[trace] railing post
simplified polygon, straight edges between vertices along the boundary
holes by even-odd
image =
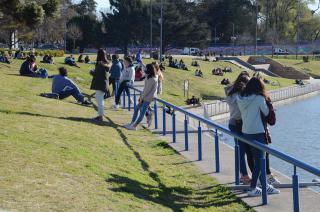
[[[154,115],[155,119],[154,117],[155,125],[155,129],[158,129],[158,111],[157,102],[155,99],[154,104]]]
[[[215,155],[216,169],[216,173],[219,173],[220,171],[220,164],[219,149],[219,140],[218,131],[216,128],[215,133],[214,139],[215,141]]]
[[[262,189],[262,204],[264,205],[268,204],[267,195],[267,190],[266,173],[266,163],[265,152],[263,152],[263,158],[260,159],[261,170],[262,182],[261,181]]]
[[[198,133],[198,160],[201,161],[202,159],[202,132],[201,123],[199,120]]]
[[[176,115],[175,111],[173,111],[172,116],[172,132],[173,134],[172,135],[173,143],[176,143]]]
[[[185,115],[184,125],[185,139],[185,151],[188,151],[189,150],[188,139],[188,122],[187,115]]]
[[[234,147],[235,153],[235,184],[238,185],[240,184],[240,175],[239,177],[240,173],[240,153],[239,142],[242,142],[237,140],[239,139],[235,139],[235,149]]]
[[[162,133],[164,137],[166,134],[166,107],[167,106],[163,105],[163,133]]]
[[[129,92],[128,97],[128,111],[132,110],[131,109],[131,92]],[[129,89],[130,91],[130,88]]]
[[[136,90],[134,88],[134,109],[136,107],[137,103],[136,94]]]
[[[125,98],[125,91],[123,91],[123,109],[125,109],[125,101],[126,103]]]
[[[296,170],[296,166],[294,166],[294,173],[292,177],[293,191],[293,202],[294,212],[298,212],[300,211],[299,198],[299,182],[297,172]]]

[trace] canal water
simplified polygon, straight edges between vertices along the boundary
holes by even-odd
[[[320,96],[316,96],[281,105],[276,107],[277,122],[275,126],[270,128],[272,137],[272,143],[270,146],[285,153],[295,157],[295,158],[310,164],[315,167],[320,168]],[[293,175],[293,166],[276,158],[271,157],[271,167],[290,177]],[[310,182],[317,177],[313,175],[309,174],[302,170],[298,169],[298,171],[300,182]],[[233,145],[233,140],[229,137],[225,137],[225,142],[228,144]],[[314,190],[320,191],[319,187]]]

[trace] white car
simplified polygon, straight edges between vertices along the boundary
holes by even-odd
[[[275,48],[274,53],[274,55],[289,55],[289,52],[286,50],[284,50],[280,48]]]

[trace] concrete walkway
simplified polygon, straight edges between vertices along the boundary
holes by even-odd
[[[166,122],[167,136],[162,136],[163,123],[162,120],[162,109],[158,109],[158,130],[154,129],[154,124],[150,128],[153,133],[159,135],[169,143],[172,148],[173,148],[186,158],[192,163],[199,167],[199,171],[214,178],[219,182],[227,186],[231,186],[235,184],[234,157],[234,150],[229,146],[220,141],[220,173],[215,173],[215,151],[214,138],[207,132],[202,133],[202,161],[198,161],[198,136],[197,131],[198,125],[198,121],[189,118],[189,130],[193,132],[189,134],[189,151],[185,151],[184,119],[184,115],[180,113],[176,113],[176,131],[177,129],[176,143],[172,143],[172,116],[166,113]],[[253,198],[248,198],[245,192],[238,191],[234,192],[245,202],[259,212],[285,212],[293,211],[293,194],[292,189],[281,189],[281,194],[268,196],[268,205],[263,206],[261,205],[262,201],[261,197]],[[318,212],[319,208],[315,206],[320,206],[320,194],[306,188],[300,188],[300,211],[311,212]],[[280,179],[282,183],[291,183],[291,179],[275,171],[274,174]],[[206,131],[207,127],[202,125],[202,129]],[[197,109],[189,109],[193,112],[197,112]]]

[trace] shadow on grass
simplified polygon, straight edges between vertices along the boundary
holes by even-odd
[[[124,133],[121,128],[108,117],[107,118],[108,122],[110,123],[111,127],[115,128],[125,145],[133,154],[138,162],[140,163],[141,167],[152,180],[157,183],[157,186],[149,185],[138,181],[138,180],[127,177],[114,174],[111,174],[111,177],[106,179],[106,182],[116,183],[118,187],[109,189],[115,192],[123,192],[131,194],[138,198],[163,205],[175,211],[181,211],[185,208],[191,206],[198,208],[206,208],[212,206],[220,206],[229,205],[233,203],[241,203],[228,189],[221,185],[217,185],[209,189],[197,190],[187,187],[167,186],[161,179],[158,173],[151,170],[149,164],[144,160],[140,154],[130,143],[127,136]],[[161,143],[160,147],[168,148],[168,146]],[[211,194],[211,198],[207,196]]]
[[[24,115],[38,117],[51,118],[63,120],[66,120],[78,122],[84,122],[101,126],[111,127],[111,124],[107,122],[99,122],[94,120],[90,118],[74,117],[58,117],[47,115],[40,114],[36,113],[24,112],[16,111],[6,110],[0,109],[1,114],[2,113],[11,114],[20,115]]]

